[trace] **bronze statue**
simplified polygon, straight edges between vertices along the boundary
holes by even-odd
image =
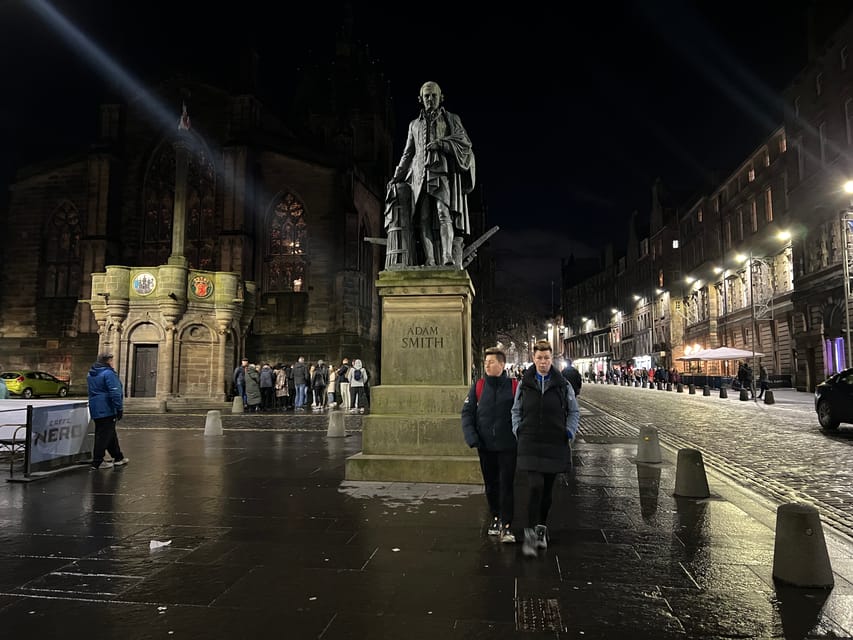
[[[463,237],[471,232],[466,198],[475,185],[475,161],[470,140],[458,116],[447,111],[441,105],[443,98],[440,87],[434,82],[425,82],[420,90],[419,100],[423,107],[418,117],[409,124],[406,145],[393,177],[389,183],[386,198],[385,223],[388,239],[387,268],[403,268],[407,266],[444,266],[463,269]],[[416,224],[418,233],[417,237],[411,228]],[[419,239],[420,251],[414,246]]]

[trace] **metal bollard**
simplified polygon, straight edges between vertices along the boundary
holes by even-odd
[[[772,391],[772,390],[767,389],[764,393],[764,403],[768,405],[776,404],[775,403],[775,398]]]
[[[703,396],[707,396],[706,397],[711,395],[710,391],[710,387],[707,385],[706,384],[703,388]]]
[[[205,422],[204,436],[219,436],[223,435],[223,430],[220,410],[209,410],[207,414]]]
[[[719,397],[722,399],[727,399],[728,397],[727,393],[727,389],[723,387],[721,387],[719,391]]]
[[[691,395],[695,395],[696,391],[695,385],[691,383],[688,388],[688,393]]]
[[[683,393],[683,384],[679,382],[676,386],[676,392],[679,393]]]
[[[668,383],[670,382],[666,383],[666,391],[672,391],[672,383]]]
[[[742,388],[740,391],[739,400],[742,401],[747,401],[750,399],[748,390]]]

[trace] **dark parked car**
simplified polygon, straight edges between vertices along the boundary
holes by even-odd
[[[831,430],[837,429],[840,423],[853,423],[853,367],[836,374],[816,386],[815,394],[815,407],[820,424],[823,428]]]
[[[55,395],[61,397],[67,396],[69,387],[67,383],[46,372],[25,370],[3,372],[0,376],[5,382],[10,394],[17,395],[27,399],[44,395]]]

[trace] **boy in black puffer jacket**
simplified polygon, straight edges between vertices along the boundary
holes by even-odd
[[[461,412],[463,433],[468,447],[477,448],[491,517],[487,534],[500,536],[501,542],[508,543],[516,542],[511,529],[514,506],[514,479],[516,464],[516,439],[512,429],[511,411],[518,381],[507,376],[504,370],[506,356],[499,348],[490,348],[485,351],[484,368],[486,375],[472,385]]]

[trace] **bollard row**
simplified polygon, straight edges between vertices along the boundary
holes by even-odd
[[[778,506],[775,532],[772,576],[775,581],[781,584],[794,587],[831,589],[834,585],[834,576],[818,511],[814,506],[797,503],[791,503]],[[702,455],[699,450],[686,448],[678,450],[674,496],[682,498],[705,499],[711,497]],[[649,426],[642,426],[639,435],[636,462],[644,464],[659,464],[662,459],[657,429]]]

